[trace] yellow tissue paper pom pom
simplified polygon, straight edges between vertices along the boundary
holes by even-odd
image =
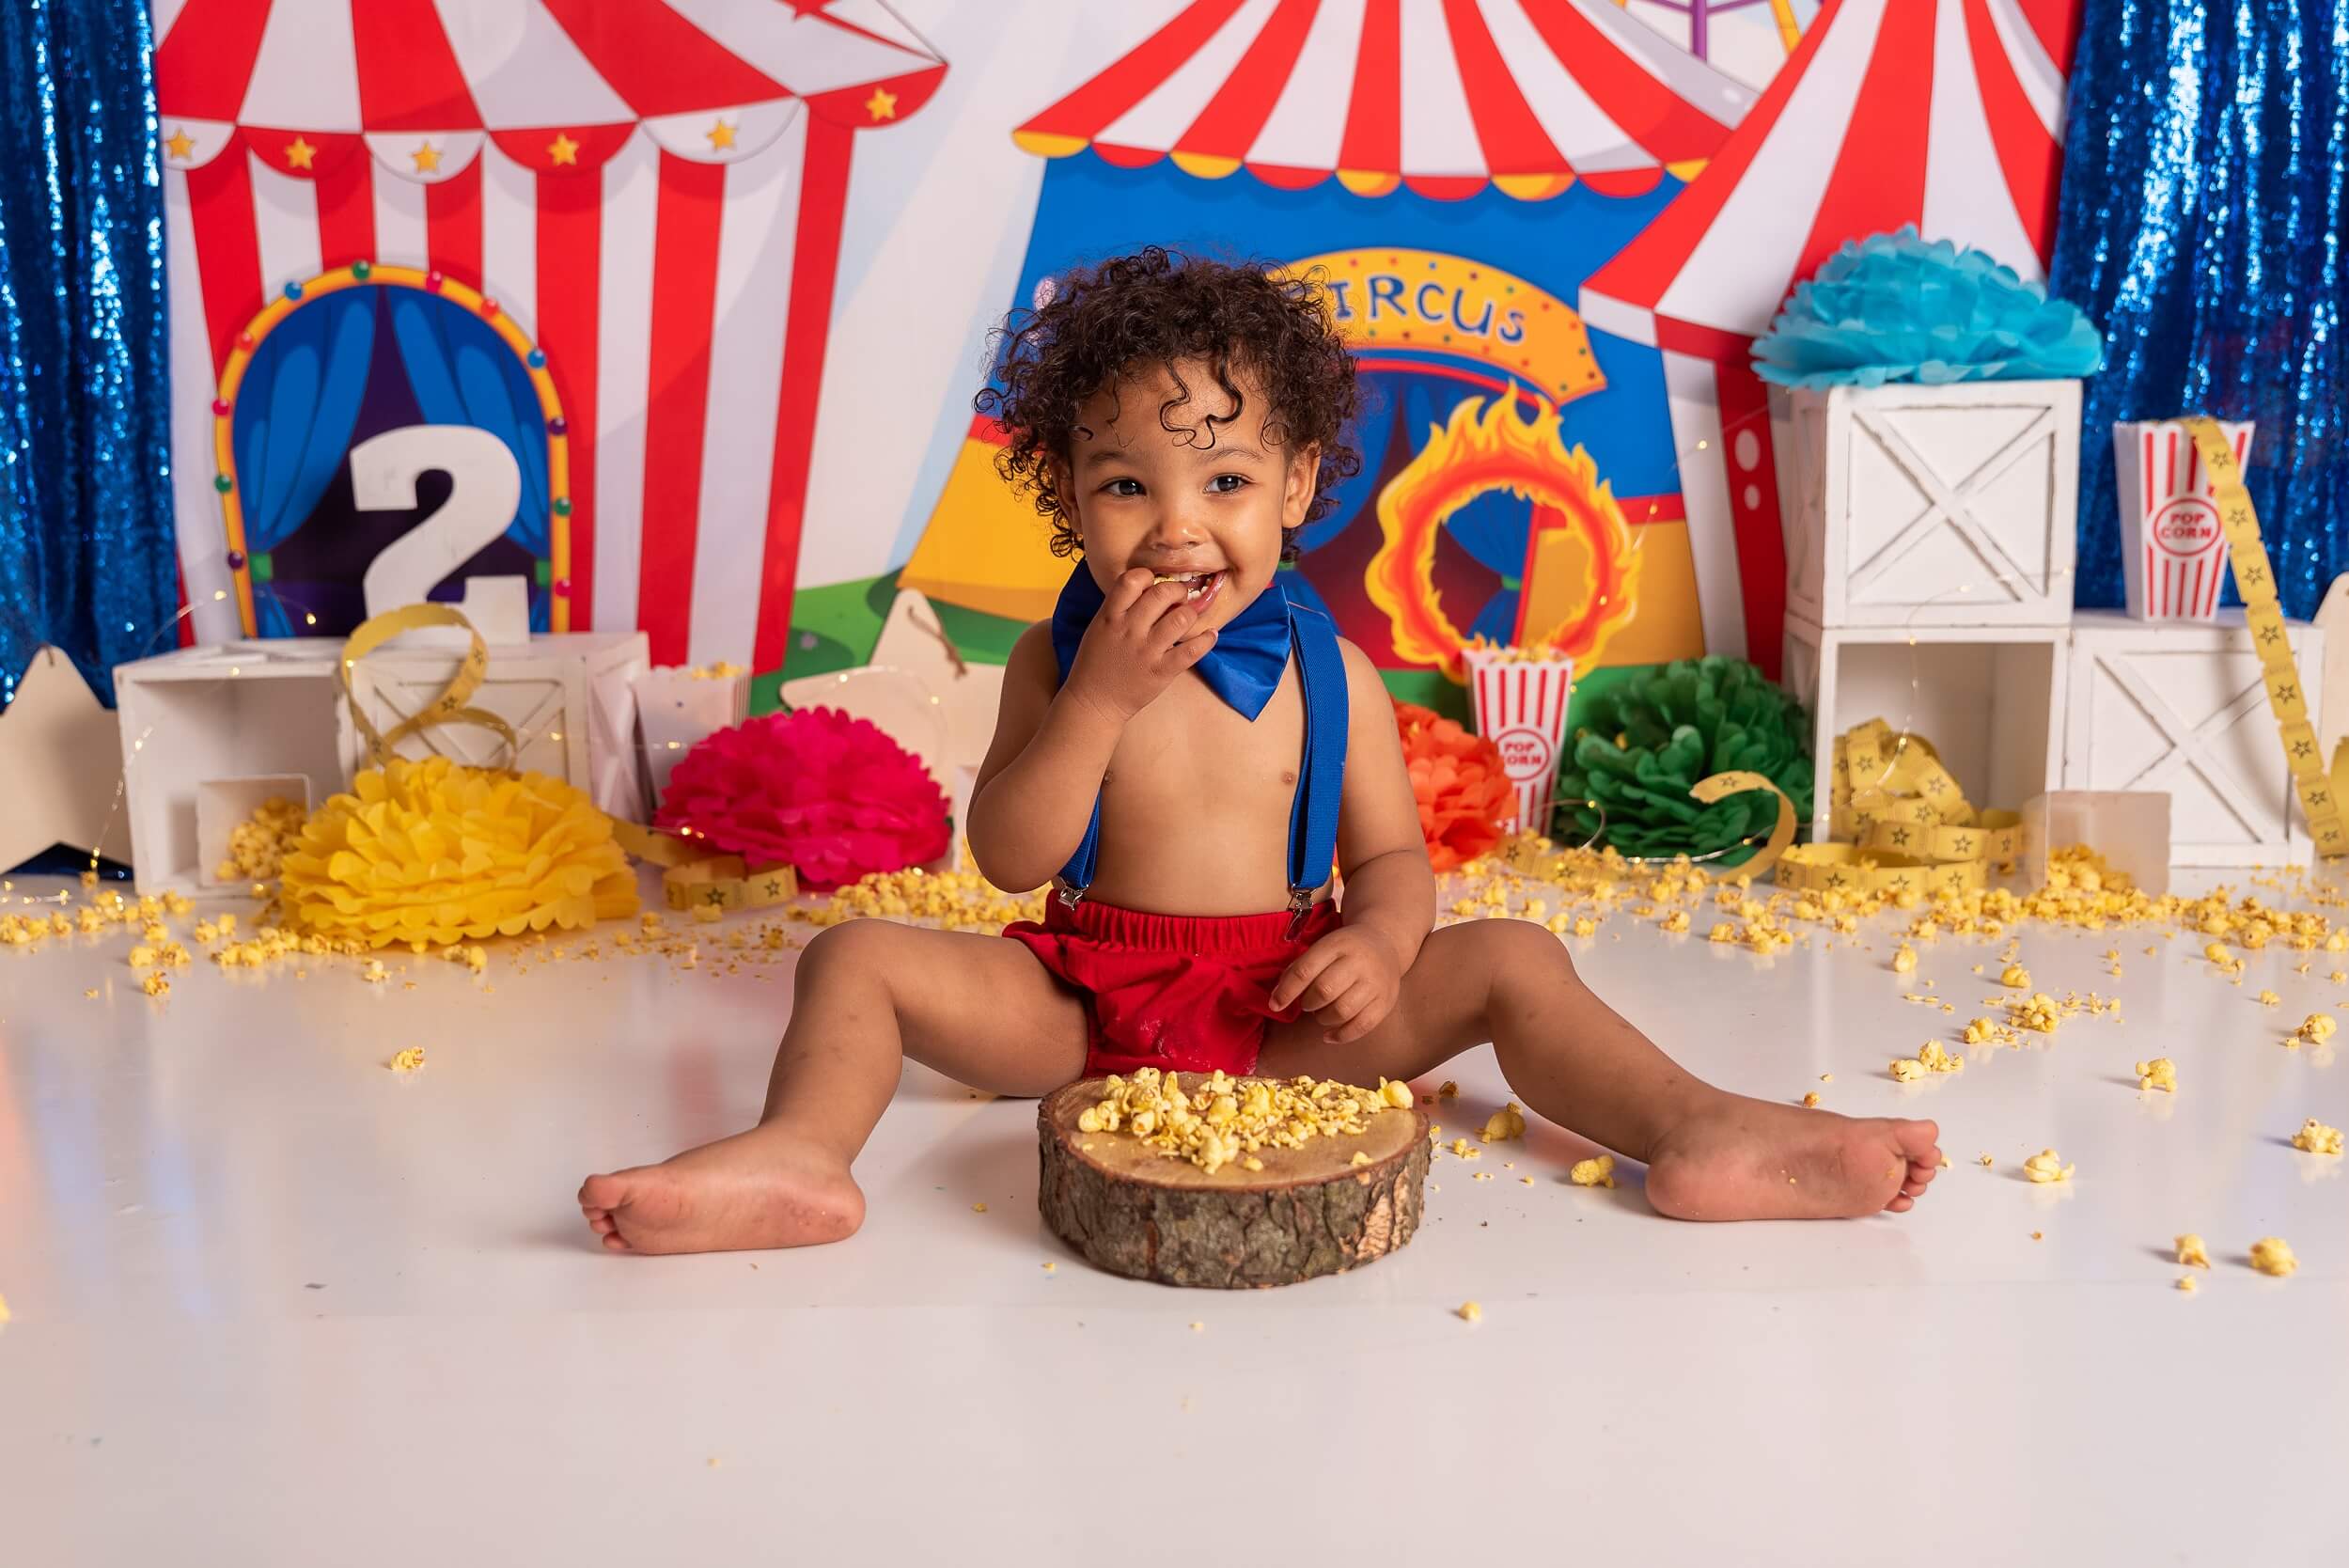
[[[353,939],[373,948],[404,941],[418,949],[467,939],[580,927],[637,912],[635,879],[606,818],[582,791],[536,772],[516,776],[466,767],[437,757],[415,763],[398,759],[356,776],[352,792],[335,795],[312,815],[282,866],[281,896],[290,924],[324,935]]]

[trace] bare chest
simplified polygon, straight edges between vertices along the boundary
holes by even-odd
[[[1252,722],[1225,703],[1200,680],[1187,675],[1127,725],[1104,780],[1102,852],[1096,891],[1110,902],[1190,913],[1246,913],[1279,907],[1285,899],[1290,823],[1302,757],[1305,714],[1293,663],[1261,713]]]

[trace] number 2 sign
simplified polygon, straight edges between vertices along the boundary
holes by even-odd
[[[515,515],[521,494],[520,468],[505,443],[487,431],[467,426],[420,425],[386,431],[352,447],[348,455],[355,508],[362,511],[413,510],[417,504],[417,479],[428,471],[447,472],[453,484],[447,501],[375,557],[365,571],[362,585],[368,617],[426,601],[431,590],[501,535]],[[482,580],[477,594],[470,584],[464,608],[486,642],[505,645],[528,640],[526,587],[521,578]],[[506,590],[491,588],[493,583],[510,585]]]

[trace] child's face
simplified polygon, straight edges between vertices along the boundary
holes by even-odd
[[[1061,497],[1074,520],[1087,564],[1104,594],[1121,573],[1138,567],[1159,575],[1202,573],[1193,594],[1203,628],[1226,624],[1271,583],[1280,557],[1283,529],[1301,525],[1313,496],[1319,450],[1267,441],[1269,400],[1252,377],[1235,370],[1232,377],[1243,394],[1239,418],[1225,422],[1235,407],[1205,361],[1182,361],[1180,383],[1161,365],[1096,392],[1084,405],[1068,463],[1056,468]]]

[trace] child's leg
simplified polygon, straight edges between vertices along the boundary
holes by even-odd
[[[821,933],[798,960],[791,1015],[776,1058],[760,1123],[750,1131],[685,1152],[662,1164],[589,1177],[579,1191],[580,1207],[606,1247],[616,1251],[669,1252],[778,1247],[842,1239],[861,1224],[865,1202],[849,1168],[897,1089],[904,1056],[974,1087],[1011,1095],[1040,1095],[1080,1076],[1088,1039],[1084,1008],[1020,942],[862,919]]]
[[[1734,1095],[1707,1085],[1680,1067],[1583,985],[1560,942],[1542,927],[1521,920],[1479,920],[1433,932],[1407,975],[1395,1011],[1368,1036],[1339,1046],[1323,1043],[1322,1027],[1309,1015],[1274,1028],[1261,1067],[1270,1076],[1304,1073],[1358,1082],[1420,1076],[1467,1047],[1491,1040],[1511,1088],[1530,1108],[1592,1140],[1648,1164],[1647,1195],[1660,1213],[1689,1219],[1840,1216],[1909,1208],[1938,1169],[1937,1128],[1930,1121],[1859,1120]]]

